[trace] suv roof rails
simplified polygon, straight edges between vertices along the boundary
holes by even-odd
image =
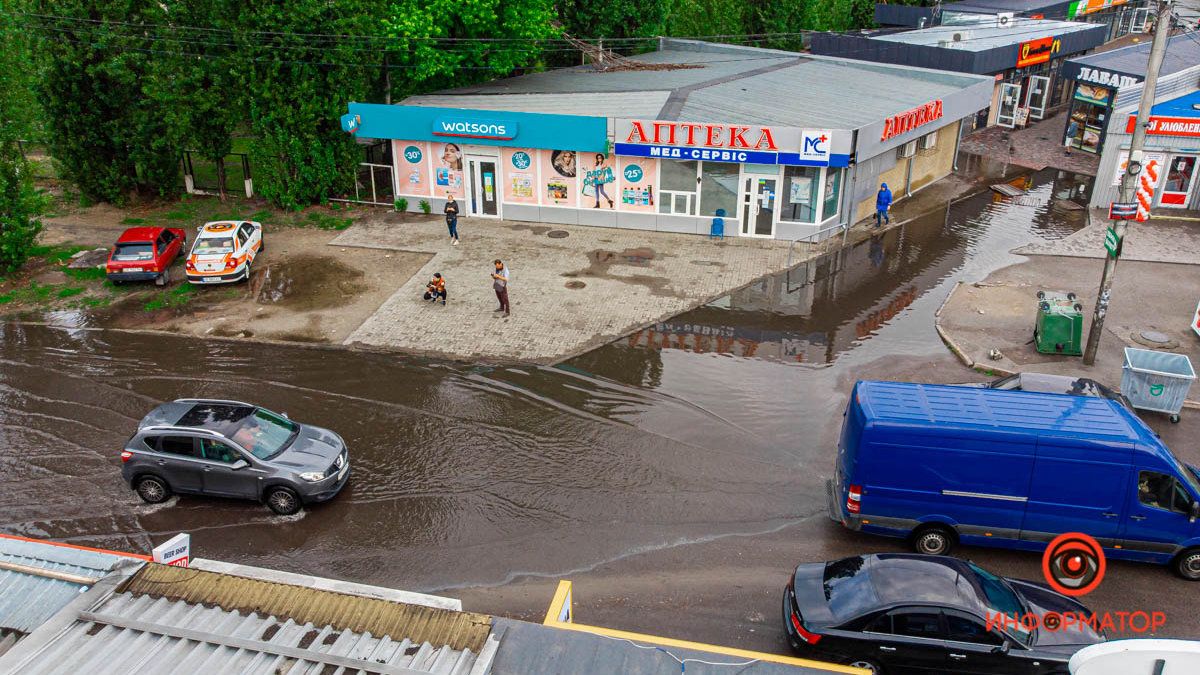
[[[187,398],[173,400],[174,403],[200,403],[227,404],[256,408],[260,407],[253,404],[235,400],[215,399]]]
[[[142,427],[138,430],[142,432],[151,431],[172,431],[198,433],[212,436],[226,440],[230,440],[227,436],[215,430],[201,427],[196,427],[172,425],[152,425],[150,426]]]

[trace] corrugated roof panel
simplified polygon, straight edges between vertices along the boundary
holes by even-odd
[[[870,36],[875,40],[915,45],[940,46],[965,51],[979,52],[1047,37],[1061,36],[1065,34],[1094,29],[1096,24],[1076,22],[1019,18],[1014,18],[1010,25],[1001,28],[994,22],[948,24],[915,30],[881,34]],[[959,40],[954,39],[955,34],[961,35]],[[965,38],[961,37],[964,32],[968,34]]]
[[[486,110],[496,110],[552,114],[589,115],[601,117],[633,117],[652,118],[656,117],[669,96],[670,91],[628,92],[496,95],[474,94],[457,95],[451,94],[434,94],[411,97],[403,101],[403,105],[408,105]]]
[[[244,614],[218,607],[119,592],[111,596],[93,611],[99,622],[79,619],[20,672],[30,674],[72,671],[91,674],[136,672],[143,675],[175,673],[273,673],[376,672],[387,668],[368,668],[366,664],[407,668],[432,673],[469,672],[477,652],[401,639],[299,622],[256,612]],[[347,663],[364,664],[360,669]]]
[[[469,649],[477,654],[491,630],[490,617],[479,614],[431,608],[222,574],[158,565],[147,565],[122,586],[121,591],[163,597],[198,604],[215,604],[227,609],[258,612],[320,625],[329,625],[356,632],[409,637],[415,641],[449,645],[456,649]]]
[[[0,570],[0,627],[27,633],[43,623],[87,587],[81,584],[8,570]],[[27,566],[85,577],[100,578],[122,561],[137,561],[124,556],[5,537],[0,537],[0,560]]]

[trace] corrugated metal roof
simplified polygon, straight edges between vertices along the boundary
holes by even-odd
[[[1149,54],[1152,44],[1148,41],[1143,43],[1108,51],[1070,59],[1067,62],[1144,78],[1148,67]],[[1168,39],[1167,50],[1159,77],[1176,73],[1200,63],[1200,40],[1194,35],[1176,35]]]
[[[142,675],[189,673],[246,673],[301,674],[373,672],[390,673],[424,672],[452,675],[468,675],[477,658],[474,652],[378,634],[336,629],[332,626],[277,618],[265,612],[245,613],[163,598],[117,592],[91,611],[85,612],[64,632],[55,637],[41,652],[9,672],[26,674],[75,672],[91,675],[135,673]]]
[[[1076,22],[1015,18],[1010,26],[1000,28],[994,21],[937,26],[923,29],[875,35],[871,38],[875,40],[917,45],[938,46],[966,51],[984,51],[1004,46],[1015,45],[1032,40],[1094,29],[1096,24]],[[959,34],[963,38],[955,42],[954,34]]]
[[[147,565],[119,588],[119,592],[165,598],[208,605],[217,605],[224,609],[258,613],[336,629],[376,635],[403,636],[417,643],[426,642],[479,652],[491,630],[491,618],[487,615],[438,609],[210,572],[160,565]]]
[[[83,584],[0,568],[0,629],[23,634],[28,633],[42,624],[89,586]],[[0,561],[82,577],[101,578],[120,563],[127,561],[140,562],[136,559],[118,555],[4,537],[0,537]]]
[[[465,88],[409,98],[401,104],[613,117],[633,117],[835,128],[856,128],[978,83],[978,76],[737,46],[668,39],[668,49],[635,56],[643,62],[701,64],[705,67],[678,70],[599,72],[589,66],[556,70],[500,80]],[[660,115],[672,93],[683,104]]]
[[[592,116],[605,117],[656,117],[669,96],[670,91],[640,91],[629,92],[538,94],[502,95],[480,94],[435,94],[411,97],[403,101],[404,105],[447,107],[482,110],[498,110],[552,114],[581,114],[581,110]]]

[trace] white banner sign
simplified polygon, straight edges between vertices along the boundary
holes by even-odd
[[[1121,151],[1118,157],[1118,162],[1112,184],[1115,187],[1119,187],[1128,163],[1128,151]],[[1146,152],[1143,155],[1143,174],[1145,171],[1145,167],[1152,161],[1157,161],[1158,166],[1162,167],[1166,166],[1167,157],[1166,153]],[[1161,182],[1161,171],[1159,178]],[[1157,181],[1154,186],[1157,188]]]
[[[190,560],[190,534],[182,533],[155,547],[152,552],[152,558],[154,562],[173,566],[188,567]]]

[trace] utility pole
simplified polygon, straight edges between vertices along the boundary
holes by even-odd
[[[1141,172],[1147,124],[1154,101],[1157,81],[1164,58],[1172,20],[1171,8],[1174,0],[1161,0],[1158,4],[1158,16],[1149,59],[1128,156],[1126,170],[1121,180],[1119,199],[1121,203],[1134,202],[1138,179]],[[1094,365],[1103,329],[1104,320],[1108,309],[1117,257],[1124,238],[1128,220],[1113,220],[1112,228],[1116,236],[1116,248],[1106,256],[1097,299],[1083,359],[1084,365]]]

